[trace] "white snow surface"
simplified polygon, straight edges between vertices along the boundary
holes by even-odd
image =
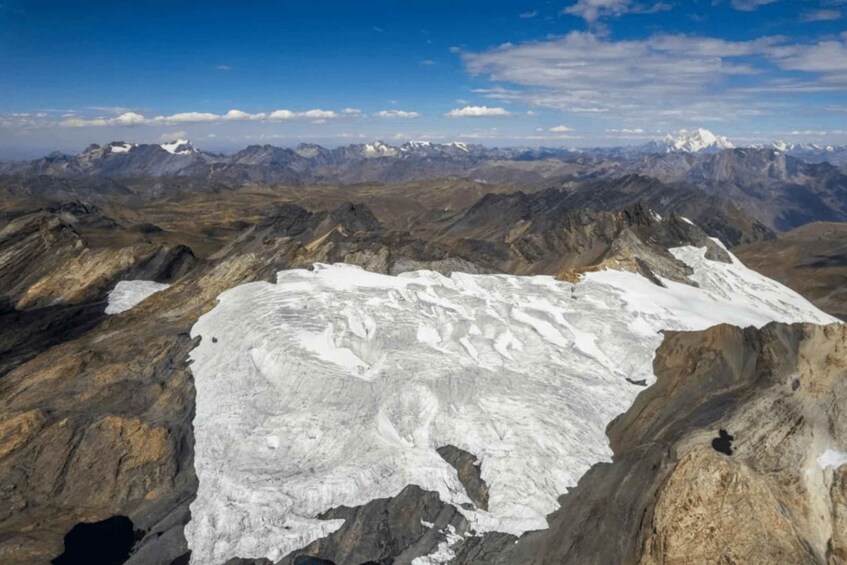
[[[655,382],[651,364],[663,329],[695,330],[721,323],[760,326],[773,320],[827,323],[836,321],[790,290],[736,263],[726,264],[704,259],[705,248],[673,249],[674,255],[693,267],[700,288],[669,281],[664,289],[633,273],[615,271],[591,272],[575,285],[543,276],[440,274],[423,270],[392,277],[341,264],[278,272],[276,284],[258,281],[222,292],[217,306],[198,320],[191,333],[204,339],[191,355],[196,387],[195,462],[200,485],[186,533],[194,564],[221,563],[234,556],[276,559],[338,529],[344,521],[315,519],[321,512],[340,505],[355,506],[397,494],[410,483],[439,493],[441,499],[457,506],[478,532],[497,530],[516,534],[548,527],[544,516],[558,508],[557,500],[592,464],[611,459],[605,428],[614,417],[627,410],[642,388],[625,380]],[[453,468],[435,451],[448,443],[477,455],[490,495],[488,511],[462,509],[459,505],[470,501]],[[428,562],[450,557],[449,539]]]
[[[170,153],[176,155],[187,155],[196,152],[193,146],[189,140],[179,139],[178,140],[160,145],[161,148]]]
[[[381,141],[376,141],[371,144],[365,144],[363,150],[365,157],[371,158],[372,157],[378,157],[395,156],[399,150]]]
[[[126,153],[133,149],[137,145],[130,143],[123,142],[125,143],[113,143],[109,146],[112,153],[118,154],[121,153]]]
[[[847,465],[847,453],[834,449],[827,449],[816,459],[819,467],[824,470],[829,468],[836,469],[843,465]]]
[[[108,293],[108,303],[104,313],[108,314],[117,314],[123,312],[132,308],[153,294],[167,289],[170,285],[146,280],[131,280],[127,281],[119,281],[113,290]]]
[[[679,151],[693,153],[706,150],[711,150],[730,149],[735,147],[726,137],[716,135],[710,131],[702,128],[693,131],[681,130],[676,136],[670,135],[666,136],[664,141],[667,147],[667,152],[672,152]]]

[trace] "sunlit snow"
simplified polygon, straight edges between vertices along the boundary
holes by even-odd
[[[176,155],[186,155],[195,152],[189,141],[184,139],[178,139],[178,140],[171,142],[161,144],[160,147],[169,153]]]
[[[132,308],[153,294],[167,289],[170,285],[146,280],[119,281],[113,290],[108,293],[108,303],[104,313],[108,314],[117,314]]]
[[[847,465],[847,453],[834,449],[826,449],[817,459],[817,463],[820,468],[825,470],[829,468],[836,469],[841,466]]]
[[[557,499],[593,464],[611,459],[605,428],[614,417],[627,409],[642,388],[626,380],[653,382],[652,360],[663,329],[702,329],[721,322],[760,326],[772,320],[829,323],[835,321],[792,291],[743,267],[705,260],[705,249],[679,248],[673,254],[693,267],[700,288],[667,281],[664,289],[635,273],[612,271],[589,273],[577,285],[544,277],[454,274],[449,278],[427,270],[391,277],[342,264],[278,272],[277,283],[255,282],[223,292],[216,307],[198,320],[191,333],[203,339],[191,355],[196,387],[195,462],[200,485],[186,530],[193,563],[221,563],[234,556],[277,559],[337,529],[343,521],[314,518],[331,507],[359,505],[399,493],[409,483],[439,493],[441,499],[457,506],[470,501],[453,468],[439,456],[435,449],[448,443],[475,454],[490,490],[489,511],[459,509],[478,531],[523,532],[547,527],[545,516],[558,507]],[[448,542],[432,559],[449,556]]]

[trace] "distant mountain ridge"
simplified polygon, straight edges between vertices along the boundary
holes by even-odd
[[[647,155],[710,155],[739,148],[727,138],[702,128],[692,131],[682,130],[677,134],[636,146],[600,148],[524,147],[493,148],[456,141],[448,143],[414,140],[398,145],[392,145],[379,140],[329,149],[319,145],[302,143],[291,149],[269,145],[252,145],[229,155],[202,151],[185,138],[159,144],[139,144],[115,141],[102,145],[93,144],[76,156],[55,152],[43,158],[27,161],[0,163],[0,174],[42,174],[60,176],[97,175],[116,177],[149,176],[206,176],[213,174],[269,182],[314,182],[336,175],[341,183],[374,180],[389,182],[408,179],[380,179],[366,173],[358,174],[362,179],[344,179],[356,176],[355,171],[317,170],[328,167],[344,167],[355,170],[354,163],[372,160],[420,161],[436,173],[449,173],[454,170],[483,162],[594,158],[625,160],[642,158]],[[765,151],[773,150],[810,162],[829,162],[836,165],[847,165],[847,146],[827,146],[812,144],[795,144],[778,141],[771,144],[756,144],[745,148]],[[260,165],[272,168],[259,174],[238,169]],[[446,161],[440,168],[434,161]],[[367,170],[374,165],[363,165]]]
[[[122,141],[90,146],[76,156],[55,153],[34,161],[0,164],[0,188],[11,195],[55,198],[57,192],[72,197],[107,193],[134,195],[145,201],[177,190],[216,191],[244,184],[305,186],[314,185],[395,184],[453,178],[530,190],[557,187],[568,189],[592,182],[609,183],[631,175],[650,177],[665,183],[670,194],[684,184],[737,204],[772,231],[787,231],[811,221],[847,221],[847,169],[836,164],[842,158],[847,165],[847,148],[779,143],[760,147],[736,147],[727,139],[700,128],[639,147],[582,150],[562,148],[488,148],[477,144],[411,141],[396,146],[380,141],[329,148],[314,144],[301,144],[291,149],[269,145],[252,145],[231,155],[202,151],[185,138],[161,144],[135,144]]]

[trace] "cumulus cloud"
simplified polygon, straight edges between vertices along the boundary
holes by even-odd
[[[450,117],[504,117],[512,115],[508,111],[501,107],[473,106],[464,106],[466,107],[453,109],[444,115]]]
[[[495,86],[474,91],[492,100],[552,108],[569,112],[616,118],[633,126],[648,125],[653,119],[663,119],[662,127],[683,127],[679,122],[694,123],[713,120],[734,120],[770,112],[784,112],[789,101],[783,96],[778,102],[761,96],[762,92],[786,93],[790,92],[847,91],[847,35],[815,43],[793,44],[783,37],[765,37],[748,41],[734,41],[708,37],[659,34],[642,39],[617,41],[590,32],[572,32],[565,36],[543,41],[504,45],[482,52],[463,52],[462,58],[468,71],[474,75],[487,77]],[[773,67],[786,71],[801,71],[809,74],[788,76]]]
[[[645,3],[635,0],[577,0],[577,2],[562,11],[567,14],[581,17],[591,24],[604,17],[616,17],[631,13],[638,13],[642,14],[670,10],[672,6],[666,2]]]
[[[72,128],[89,127],[121,126],[144,125],[168,125],[252,121],[273,121],[302,119],[315,121],[337,118],[341,115],[352,116],[362,115],[360,111],[347,108],[340,113],[330,110],[314,109],[298,112],[285,109],[281,109],[270,112],[251,113],[236,109],[232,109],[223,114],[191,111],[153,117],[149,118],[135,112],[126,112],[114,117],[103,117],[85,118],[74,115],[67,116],[59,122],[60,126]]]
[[[182,139],[188,139],[188,133],[184,130],[178,130],[163,134],[158,139],[163,143],[167,143]],[[213,137],[215,135],[209,134]]]
[[[413,111],[391,110],[385,110],[377,112],[373,115],[380,118],[395,119],[411,119],[419,117],[419,113]]]
[[[556,133],[564,133],[572,131],[572,128],[569,127],[564,125],[559,125],[549,129],[549,131]]]

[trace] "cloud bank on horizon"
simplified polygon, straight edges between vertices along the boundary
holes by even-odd
[[[16,0],[0,5],[0,90],[0,158],[26,156],[52,149],[71,150],[114,139],[149,143],[179,132],[220,151],[258,142],[286,145],[306,140],[335,145],[354,139],[478,140],[488,144],[615,145],[640,142],[674,130],[704,126],[739,140],[847,143],[845,128],[836,125],[847,121],[847,0],[695,0],[688,2],[633,0],[565,0],[559,4],[499,2],[460,6],[440,0],[388,12],[382,0],[361,7],[333,1],[324,6],[261,5],[249,14],[237,14],[222,0],[187,6],[153,0],[145,16],[92,1],[82,9],[57,2],[28,3]]]

